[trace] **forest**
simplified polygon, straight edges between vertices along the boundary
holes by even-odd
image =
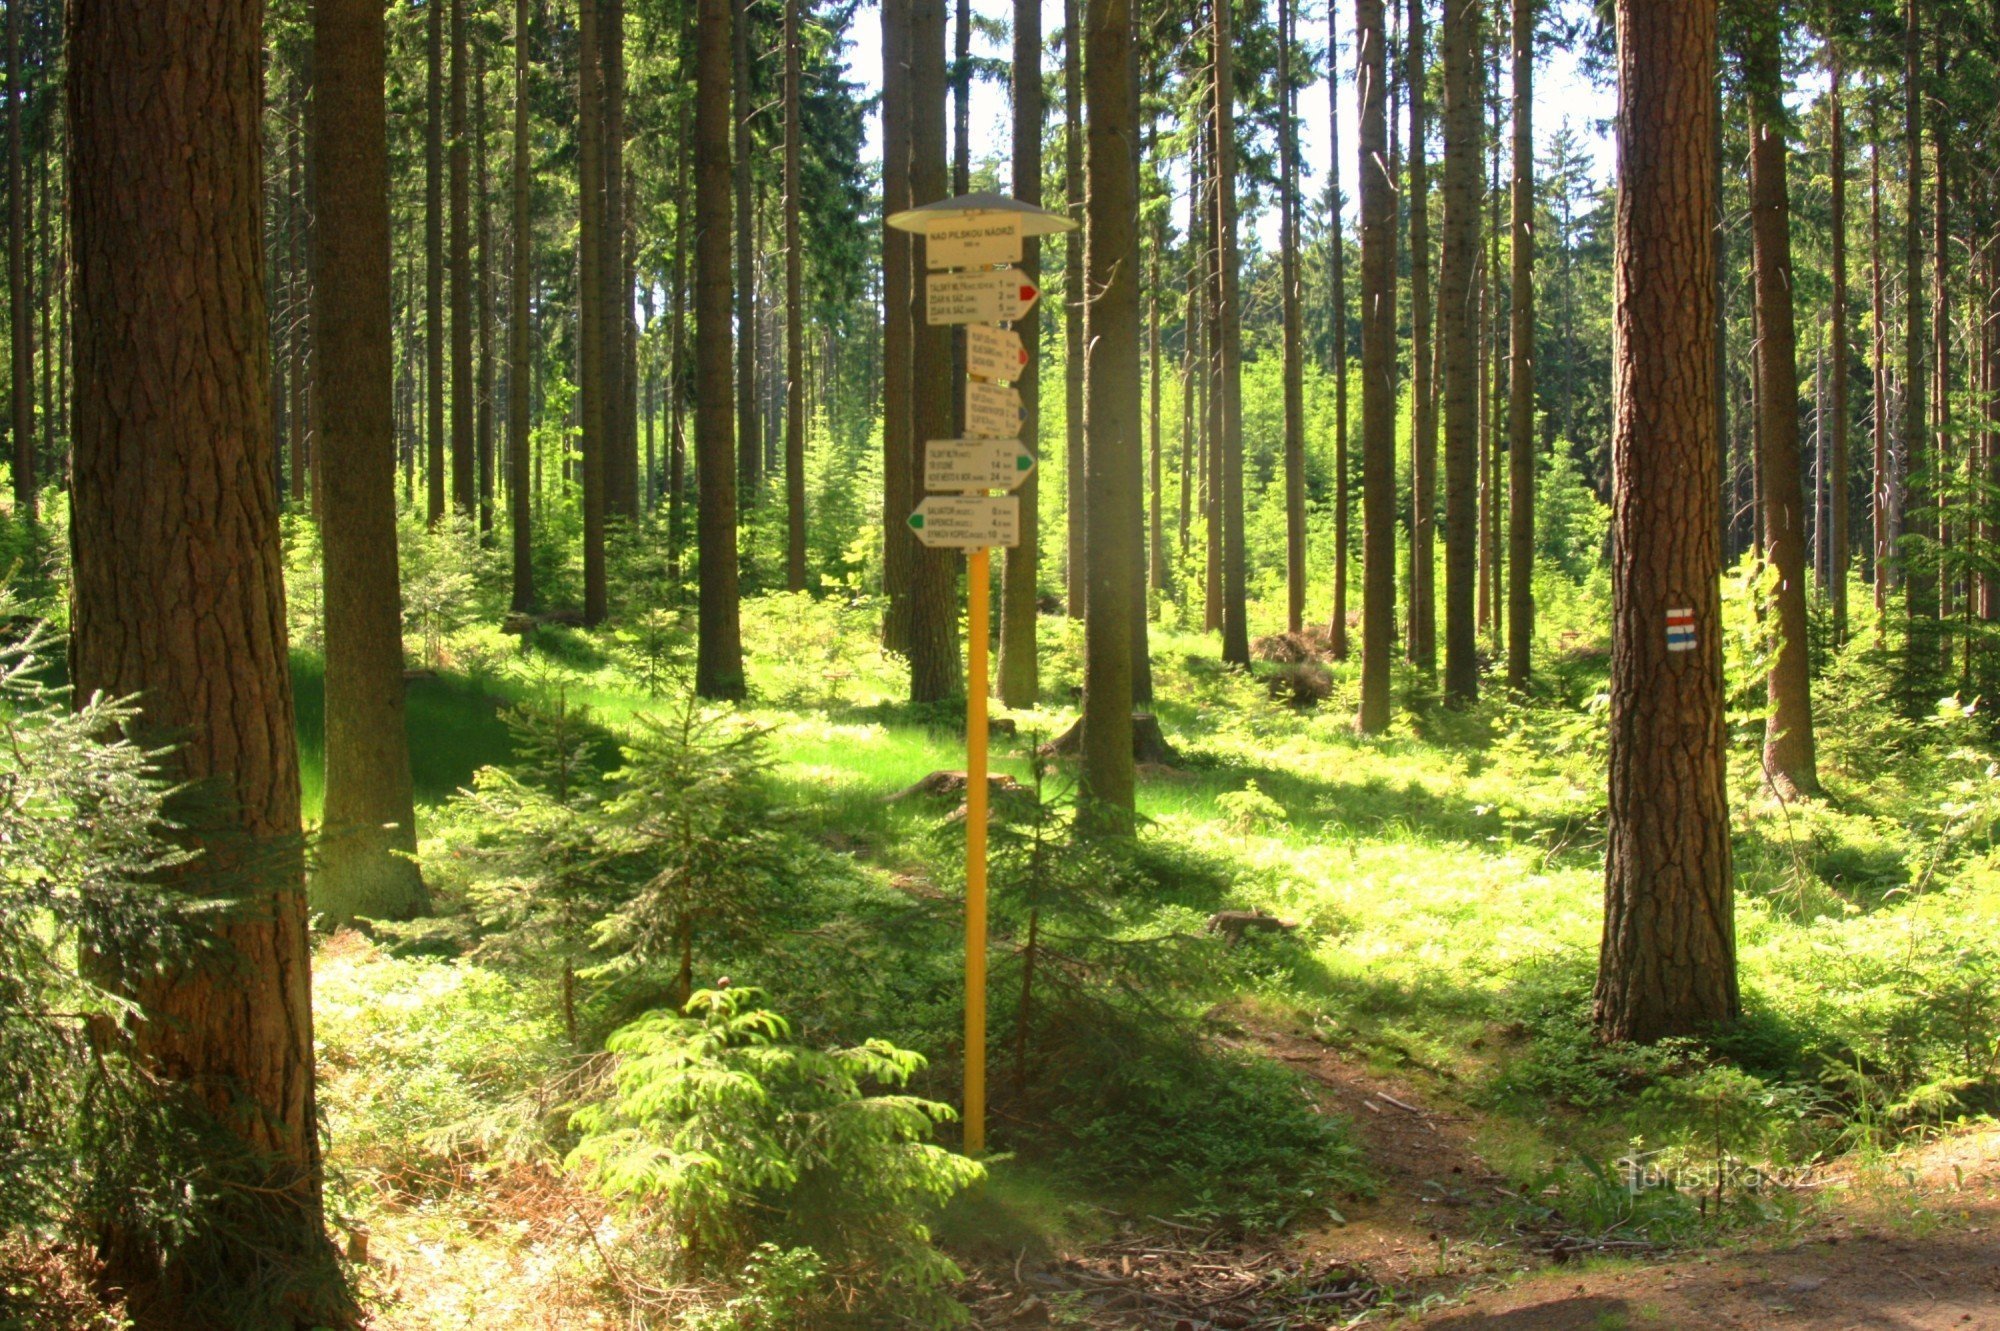
[[[0,470],[0,1331],[1001,1328],[1316,1331],[1377,1325],[1506,1329],[2000,1327],[2000,0],[4,0],[6,308]]]

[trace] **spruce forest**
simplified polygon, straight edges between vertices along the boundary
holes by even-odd
[[[0,467],[0,1331],[1132,1329],[2000,1327],[2000,5],[1984,0],[4,0],[6,305]]]

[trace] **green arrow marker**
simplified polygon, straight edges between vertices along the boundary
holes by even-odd
[[[923,512],[913,512],[907,520],[908,524],[913,530],[922,530],[925,525],[925,518]]]
[[[1025,473],[1031,471],[1036,463],[1033,456],[1026,454],[1021,454],[1016,457],[1016,468],[1017,472]]]

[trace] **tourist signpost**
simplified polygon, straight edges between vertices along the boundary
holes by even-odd
[[[968,1154],[980,1154],[985,1142],[988,741],[987,703],[990,626],[990,549],[1017,546],[1021,531],[1019,497],[1009,493],[1025,482],[1037,465],[1031,444],[1020,439],[1024,418],[1021,395],[1014,387],[1029,363],[1029,350],[1007,325],[1033,307],[1040,290],[1011,265],[1022,261],[1024,238],[1072,230],[1075,221],[1002,195],[977,194],[939,201],[892,215],[887,224],[925,237],[927,324],[965,327],[964,438],[923,442],[923,484],[927,494],[907,522],[924,546],[968,551],[967,858],[965,1000],[964,1143]]]

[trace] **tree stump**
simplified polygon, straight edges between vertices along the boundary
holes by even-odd
[[[1134,712],[1133,717],[1133,747],[1135,761],[1143,767],[1171,767],[1178,761],[1178,754],[1167,741],[1155,714]],[[1080,717],[1071,727],[1039,750],[1043,756],[1070,757],[1080,755],[1082,738],[1082,721]]]

